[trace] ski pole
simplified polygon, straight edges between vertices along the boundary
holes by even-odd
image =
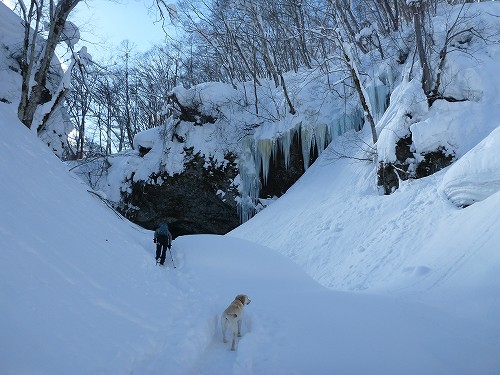
[[[170,247],[169,251],[170,255],[174,268],[176,268],[172,255],[172,251]]]

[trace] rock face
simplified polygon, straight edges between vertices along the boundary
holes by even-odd
[[[190,106],[173,96],[172,101],[178,110],[173,119],[169,140],[179,148],[169,152],[183,155],[183,167],[181,172],[172,174],[165,171],[154,171],[146,178],[138,179],[134,173],[126,179],[121,195],[120,212],[132,221],[147,229],[154,229],[163,221],[167,221],[173,236],[204,233],[225,234],[238,226],[241,222],[241,209],[238,205],[239,200],[249,199],[241,190],[241,178],[236,152],[227,151],[222,162],[204,154],[200,151],[188,146],[190,133],[205,128],[206,133],[212,132],[217,119],[212,115],[204,113],[199,103],[194,103]],[[252,203],[258,212],[260,204],[266,204],[261,200],[281,196],[298,180],[305,170],[304,156],[301,143],[300,130],[291,138],[288,166],[282,150],[271,157],[267,179],[262,174],[263,168],[259,166],[256,170],[260,170],[257,183],[260,187],[258,199]],[[137,142],[138,157],[148,158],[154,147],[154,143],[145,136]],[[317,149],[312,147],[307,165],[312,164],[318,155]]]
[[[159,172],[152,175],[148,181],[132,181],[133,177],[128,182],[130,187],[129,192],[122,193],[122,205],[120,212],[129,219],[144,228],[154,230],[163,219],[168,222],[171,233],[175,237],[182,235],[207,233],[216,234],[225,234],[237,227],[240,223],[237,207],[237,200],[240,194],[233,182],[238,173],[235,154],[227,154],[223,168],[198,153],[190,156],[190,160],[186,162],[184,172],[170,177],[166,172]],[[265,185],[261,175],[262,188],[260,198],[280,197],[297,181],[304,172],[304,166],[299,138],[295,137],[290,155],[290,165],[286,168],[282,154],[271,162],[269,177]],[[316,159],[317,155],[311,155],[311,163]]]
[[[187,234],[211,233],[216,234],[225,234],[239,225],[239,219],[237,214],[236,205],[237,190],[232,184],[237,172],[234,155],[230,154],[226,157],[227,162],[223,168],[218,168],[214,162],[207,161],[201,154],[194,154],[186,164],[184,173],[168,176],[166,172],[153,174],[148,182],[140,181],[131,183],[131,193],[124,193],[122,197],[127,209],[122,209],[123,214],[134,222],[147,229],[156,229],[160,221],[165,220],[169,223],[170,231],[174,237]]]
[[[447,152],[444,147],[438,147],[435,151],[418,154],[412,152],[412,139],[411,134],[404,138],[400,138],[396,144],[396,162],[388,163],[380,162],[377,172],[378,186],[383,187],[386,196],[398,189],[400,180],[404,181],[413,178],[419,179],[431,175],[444,168],[450,165],[454,159],[454,155]]]

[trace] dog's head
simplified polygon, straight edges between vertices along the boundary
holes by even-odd
[[[251,301],[248,297],[247,295],[242,294],[235,296],[235,300],[239,300],[243,305],[248,305]]]

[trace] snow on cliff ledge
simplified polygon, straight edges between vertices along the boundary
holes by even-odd
[[[412,135],[412,151],[416,154],[421,155],[442,148],[458,160],[494,130],[500,123],[500,76],[497,71],[500,61],[500,45],[475,36],[466,50],[456,48],[449,52],[443,72],[442,96],[456,99],[457,103],[440,99],[435,101],[429,109],[426,98],[421,87],[421,72],[414,69],[414,62],[409,62],[405,68],[402,82],[391,94],[390,105],[377,125],[379,136],[377,144],[377,152],[380,161],[393,162],[397,159],[395,145],[399,139]],[[497,30],[500,11],[500,4],[492,2],[471,5],[470,13],[474,9],[478,11],[475,22],[482,25],[483,30]],[[439,44],[440,33],[436,31],[435,36]],[[434,23],[439,26],[441,18],[437,17]],[[442,20],[442,25],[446,24],[446,20]]]

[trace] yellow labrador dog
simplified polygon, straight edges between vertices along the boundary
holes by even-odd
[[[234,300],[223,313],[221,317],[221,325],[223,337],[223,342],[227,344],[226,334],[226,330],[228,325],[233,334],[231,349],[233,352],[236,348],[236,336],[241,337],[241,323],[243,315],[243,310],[245,305],[247,305],[251,302],[247,295],[240,294],[236,296]]]

